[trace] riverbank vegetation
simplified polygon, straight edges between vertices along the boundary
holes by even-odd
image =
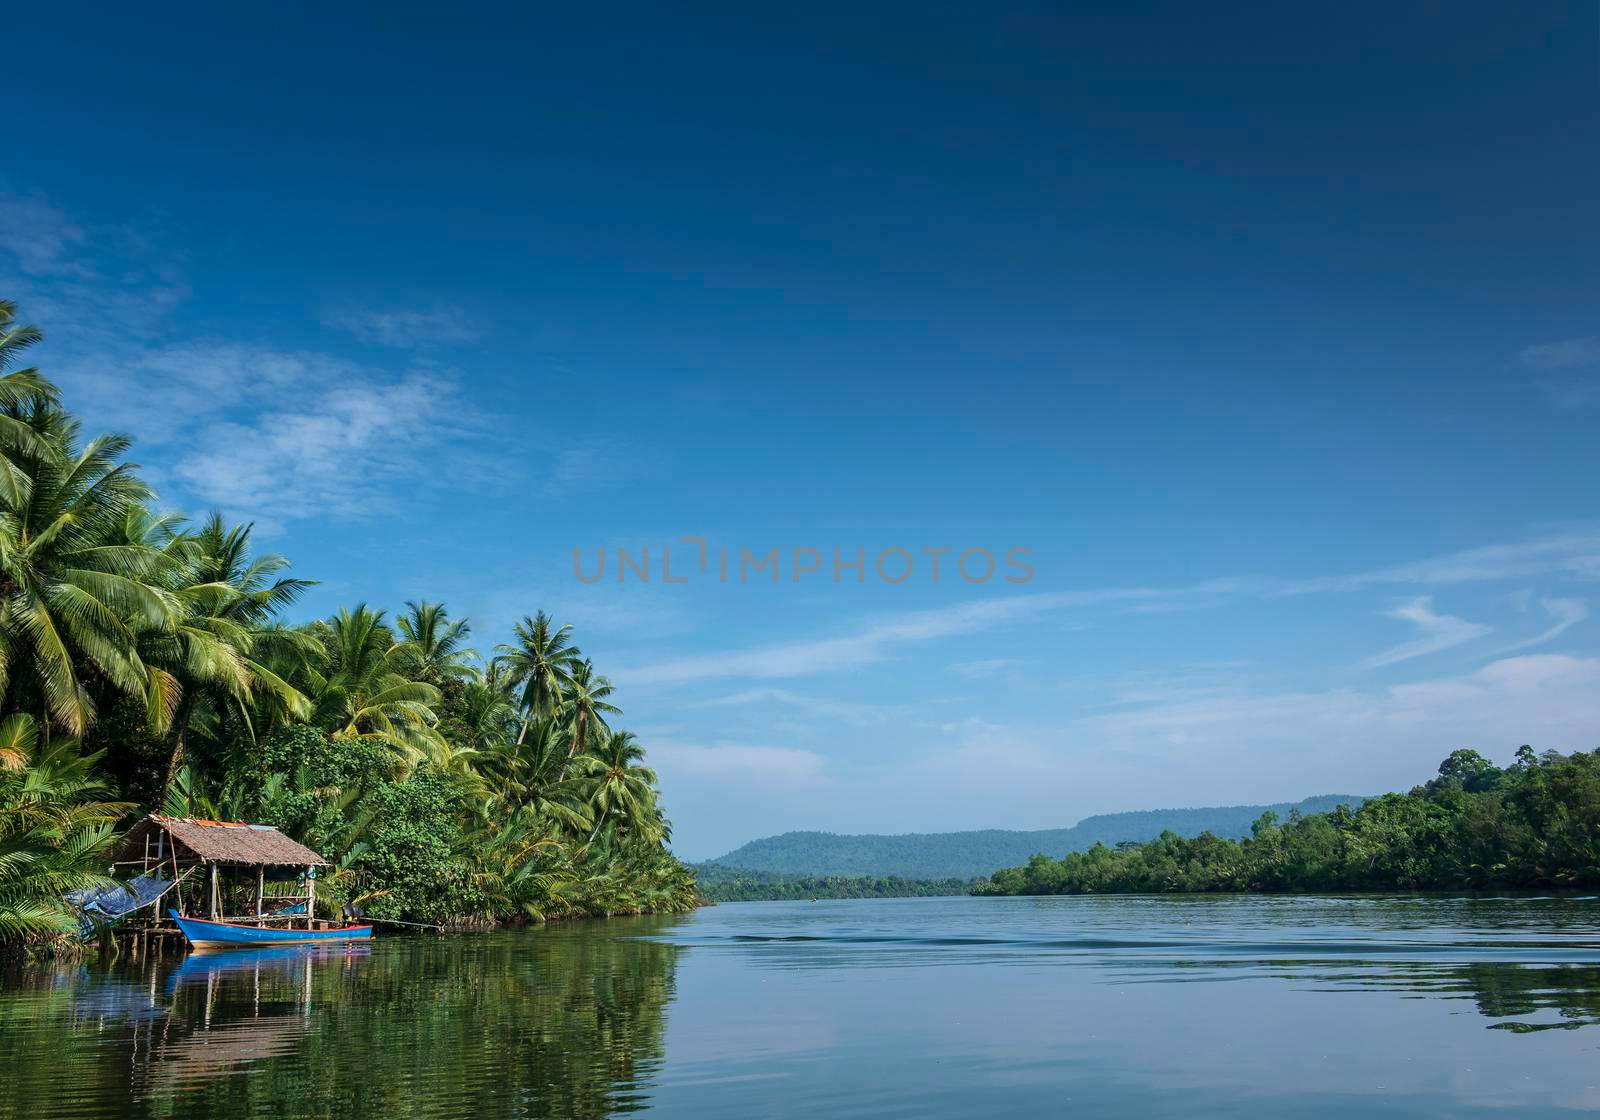
[[[973,885],[971,880],[956,878],[932,879],[911,879],[898,876],[833,876],[792,875],[733,867],[713,861],[692,866],[704,898],[717,902],[950,896],[967,895]]]
[[[360,602],[304,624],[284,615],[312,584],[287,574],[287,559],[254,551],[250,525],[228,524],[216,513],[194,524],[159,509],[119,434],[85,438],[52,383],[21,359],[41,337],[0,300],[0,736],[0,948],[49,942],[75,930],[63,893],[98,882],[118,824],[143,811],[274,824],[333,860],[336,869],[319,886],[319,904],[359,903],[375,917],[454,925],[569,916],[685,910],[697,902],[693,875],[664,847],[670,832],[642,746],[617,726],[612,685],[573,644],[571,630],[535,612],[485,658],[468,647],[472,627],[438,603],[419,599],[394,616]]]
[[[1020,895],[1242,891],[1373,891],[1595,888],[1600,885],[1600,753],[1537,753],[1524,745],[1509,766],[1500,769],[1473,749],[1457,750],[1441,764],[1437,778],[1404,794],[1393,793],[1367,801],[1358,808],[1280,819],[1270,811],[1255,821],[1251,836],[1237,842],[1205,833],[1188,839],[1169,832],[1150,842],[1093,847],[1057,858],[1037,854],[1024,866],[1000,870],[974,888],[976,894]]]

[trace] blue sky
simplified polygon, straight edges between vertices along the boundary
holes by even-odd
[[[920,6],[657,14],[608,8],[602,21],[473,8],[273,9],[271,16],[211,8],[8,14],[11,143],[0,167],[0,288],[50,335],[40,361],[92,427],[125,429],[169,506],[244,518],[320,586],[306,609],[443,597],[490,648],[519,616],[542,607],[575,624],[661,772],[680,852],[696,859],[785,828],[890,831],[1059,826],[1090,812],[1407,788],[1453,748],[1600,747],[1600,653],[1591,616],[1600,564],[1595,425],[1600,415],[1600,169],[1594,5],[1354,5],[1310,14],[1277,6],[1122,5],[1114,15],[1012,5],[964,15]],[[683,536],[785,557],[780,581],[615,582],[615,549],[696,552]],[[1029,549],[1030,581],[931,579],[929,548]],[[912,578],[890,585],[870,570],[889,547],[911,553]],[[867,553],[868,579],[831,579],[833,550]],[[598,584],[573,578],[573,548],[614,559]],[[824,570],[792,579],[794,548],[818,549]]]

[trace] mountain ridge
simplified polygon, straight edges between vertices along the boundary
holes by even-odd
[[[1294,802],[1147,810],[1092,815],[1067,828],[1032,830],[987,829],[897,834],[844,834],[820,831],[794,831],[754,840],[704,863],[788,875],[839,876],[898,876],[910,879],[970,878],[1026,862],[1035,853],[1057,857],[1092,846],[1153,839],[1166,829],[1189,837],[1207,831],[1234,839],[1248,834],[1251,823],[1269,810],[1284,818],[1297,809],[1302,815],[1330,811],[1341,803],[1356,808],[1368,798],[1360,795],[1324,794]]]

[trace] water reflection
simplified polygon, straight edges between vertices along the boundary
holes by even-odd
[[[1592,900],[1170,899],[944,900],[730,905],[683,918],[618,920],[460,938],[383,938],[369,946],[284,948],[27,970],[0,977],[0,1116],[609,1117],[653,1107],[668,1115],[975,1115],[1049,1112],[1070,1098],[1084,1115],[1223,1115],[1268,1104],[1306,1116],[1339,1110],[1532,1115],[1600,1104],[1589,1060],[1600,1035],[1600,910]]]
[[[477,1115],[608,1116],[632,1110],[644,1100],[642,1086],[662,1059],[663,1010],[672,995],[675,947],[623,935],[660,931],[663,921],[620,920],[608,937],[557,929],[462,939],[386,939],[370,947],[313,947],[195,953],[183,958],[23,972],[0,980],[0,1046],[8,1076],[0,1080],[0,1116],[80,1116]]]

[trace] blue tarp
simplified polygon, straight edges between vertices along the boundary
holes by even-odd
[[[113,922],[151,903],[161,896],[171,884],[170,880],[151,875],[140,875],[125,885],[113,885],[88,891],[74,892],[67,898],[79,908],[82,915],[80,927],[84,937],[90,936],[96,928],[109,922]]]

